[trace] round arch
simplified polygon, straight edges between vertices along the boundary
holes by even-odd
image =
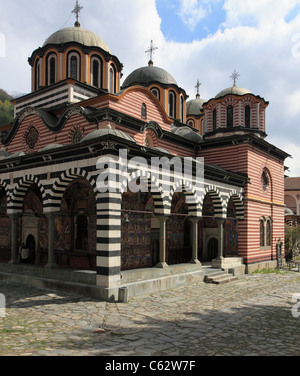
[[[8,214],[15,213],[21,213],[22,211],[24,198],[28,190],[33,184],[37,185],[41,193],[41,195],[43,207],[45,207],[46,194],[45,190],[43,186],[37,177],[34,177],[31,175],[26,176],[21,178],[14,189],[12,193],[8,198],[7,210]]]

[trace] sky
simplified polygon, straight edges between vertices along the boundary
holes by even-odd
[[[80,17],[81,26],[99,35],[124,65],[123,80],[135,69],[147,65],[149,57],[145,52],[150,45],[151,39],[157,48],[153,54],[154,65],[161,67],[173,75],[179,86],[184,88],[190,99],[195,98],[197,79],[201,82],[200,93],[201,97],[208,100],[225,88],[232,86],[231,75],[236,68],[240,76],[237,85],[247,89],[269,102],[266,114],[268,142],[292,155],[286,162],[289,176],[300,176],[300,0],[79,0],[79,4],[83,7]],[[0,0],[0,87],[8,92],[29,93],[31,89],[31,69],[27,60],[34,50],[41,46],[50,35],[61,28],[73,26],[75,19],[71,12],[75,5],[75,0]]]

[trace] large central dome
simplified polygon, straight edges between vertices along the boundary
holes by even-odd
[[[105,42],[96,34],[86,29],[79,27],[69,27],[60,30],[51,35],[44,43],[43,47],[50,44],[54,44],[56,45],[68,43],[73,42],[79,43],[85,46],[90,47],[98,47],[110,53],[111,53],[109,48]]]
[[[172,75],[165,70],[161,68],[151,65],[147,65],[149,66],[142,67],[132,72],[125,80],[122,86],[124,88],[137,84],[143,84],[147,85],[153,82],[158,82],[164,85],[174,85],[178,86],[176,81]]]

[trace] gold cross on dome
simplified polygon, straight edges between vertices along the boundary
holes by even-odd
[[[78,23],[79,17],[79,15],[81,11],[83,8],[83,7],[79,5],[78,0],[76,0],[76,4],[72,12],[74,15],[75,13],[76,19],[76,23]]]
[[[234,71],[230,77],[234,82],[234,87],[236,84],[236,82],[240,76],[238,72],[235,70]]]
[[[153,57],[154,51],[158,49],[158,47],[155,47],[152,40],[151,39],[151,43],[149,49],[146,51],[144,52],[147,53],[150,55],[150,61],[154,60],[153,59]]]

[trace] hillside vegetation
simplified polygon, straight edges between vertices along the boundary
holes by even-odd
[[[8,124],[12,122],[14,117],[14,110],[13,105],[10,100],[14,99],[6,93],[3,89],[0,89],[0,127],[4,125]]]

